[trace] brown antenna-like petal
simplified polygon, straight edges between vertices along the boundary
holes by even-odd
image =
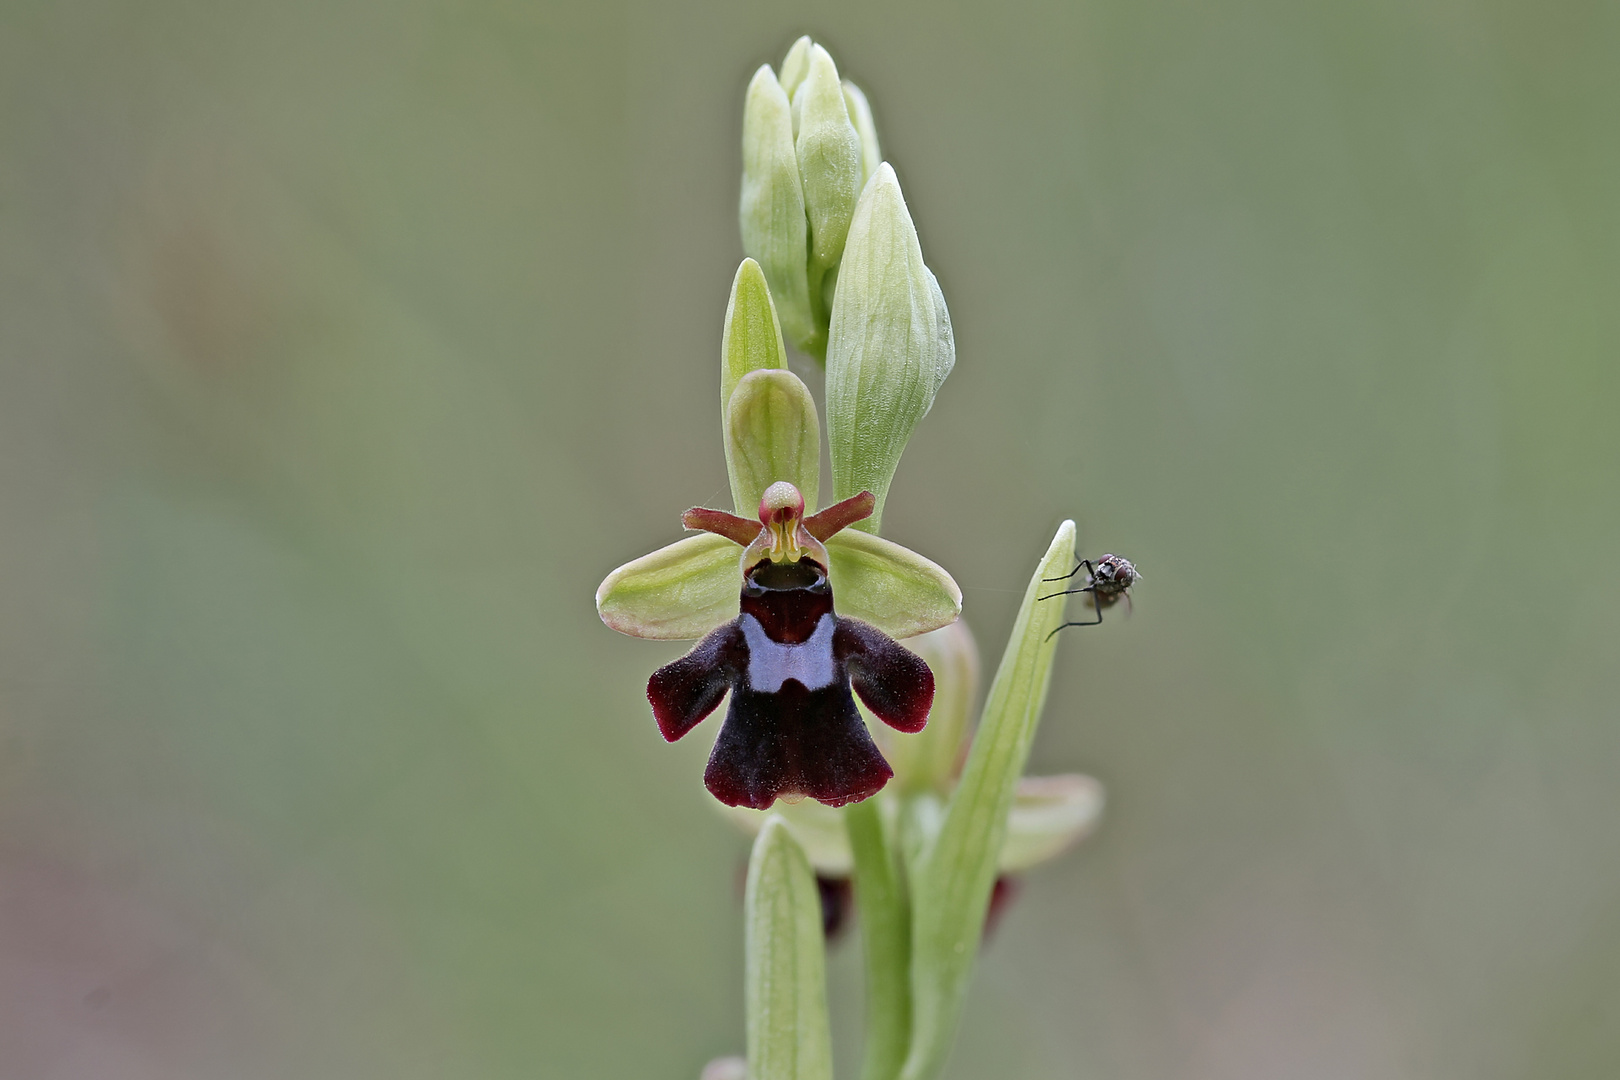
[[[875,496],[869,491],[864,491],[834,504],[805,519],[805,528],[818,540],[823,542],[849,525],[871,516],[875,507]]]
[[[683,525],[689,530],[710,532],[724,537],[746,547],[759,535],[762,527],[758,521],[745,518],[721,510],[699,507],[695,507],[686,511],[682,516]]]

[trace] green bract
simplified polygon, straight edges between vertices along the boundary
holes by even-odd
[[[884,163],[863,191],[854,215],[840,269],[828,343],[826,392],[833,484],[836,498],[869,489],[878,499],[875,514],[854,527],[877,532],[887,493],[904,447],[955,363],[954,341],[949,316],[936,278],[924,263],[916,231],[892,168]]]
[[[821,908],[819,894],[808,860],[780,819],[771,819],[760,832],[750,861],[745,894],[746,962],[746,1030],[749,1076],[761,1080],[832,1080],[831,1049],[826,1002]]]
[[[839,265],[858,196],[881,162],[876,130],[865,95],[853,84],[841,80],[831,55],[808,37],[799,38],[783,60],[779,78],[767,65],[758,69],[747,91],[743,128],[743,177],[739,216],[744,251],[759,262],[778,305],[787,339],[803,352],[823,360]]]
[[[913,900],[911,975],[913,1010],[911,1049],[900,1075],[903,1080],[927,1080],[937,1074],[947,1056],[976,953],[1018,785],[1046,697],[1056,641],[1052,634],[1063,623],[1063,604],[1040,601],[1052,586],[1046,582],[1067,572],[1074,562],[1074,523],[1065,520],[1033,574],[991,689],[960,781],[945,810],[938,832],[909,861]]]

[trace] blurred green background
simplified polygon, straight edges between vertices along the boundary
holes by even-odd
[[[591,591],[612,566],[678,536],[682,508],[725,500],[715,381],[721,316],[740,250],[735,221],[742,88],[808,30],[866,90],[955,320],[959,364],[900,467],[885,531],[951,568],[992,663],[1033,562],[1062,516],[1077,518],[1084,549],[1126,552],[1145,570],[1134,617],[1066,636],[1033,768],[1094,772],[1112,799],[1099,836],[1030,879],[981,964],[953,1078],[1543,1078],[1620,1076],[1620,198],[1620,7],[1594,2],[903,4],[556,5],[491,2],[9,3],[0,29],[0,1074],[33,1078],[693,1077],[708,1057],[741,1050],[740,838],[714,812],[699,782],[705,746],[661,742],[641,696],[646,675],[679,649],[615,636],[595,619]],[[845,1077],[858,1049],[860,961],[853,941],[834,954],[831,986]]]

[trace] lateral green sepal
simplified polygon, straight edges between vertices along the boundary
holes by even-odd
[[[866,621],[895,638],[906,638],[945,626],[961,615],[962,595],[952,576],[941,567],[910,549],[850,527],[829,538],[825,544],[831,560],[830,580],[838,614]]]
[[[676,640],[699,638],[737,615],[741,582],[739,562],[742,547],[721,536],[706,533],[681,540],[617,568],[604,579],[596,593],[597,610],[605,625],[627,635],[651,639]]]

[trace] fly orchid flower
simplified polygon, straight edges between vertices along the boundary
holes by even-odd
[[[684,515],[687,525],[739,541],[753,533],[742,555],[740,615],[704,637],[686,656],[657,670],[648,683],[648,696],[663,738],[675,742],[715,709],[729,689],[730,709],[705,771],[705,787],[724,804],[764,810],[780,797],[793,802],[806,796],[835,807],[874,795],[894,773],[873,742],[856,707],[851,687],[874,714],[899,731],[916,733],[924,727],[935,690],[928,664],[871,625],[835,614],[824,539],[871,513],[874,498],[865,491],[806,520],[803,496],[791,482],[778,481],[763,492],[757,525],[723,511],[695,508]]]
[[[680,739],[731,694],[729,710],[705,772],[705,786],[724,804],[760,809],[808,797],[833,807],[865,799],[894,775],[862,722],[853,695],[896,730],[914,732],[924,727],[934,693],[927,664],[895,641],[953,623],[961,609],[961,593],[946,571],[916,553],[864,530],[873,526],[905,440],[944,377],[932,351],[925,365],[901,355],[887,382],[917,385],[885,386],[883,365],[868,363],[865,376],[881,390],[865,396],[868,403],[899,397],[906,407],[860,418],[869,426],[896,428],[879,450],[879,464],[857,472],[839,466],[859,455],[834,453],[835,484],[857,474],[870,483],[816,514],[805,514],[819,485],[820,423],[809,389],[787,368],[779,322],[763,271],[746,258],[735,277],[722,342],[722,431],[735,507],[757,509],[757,521],[721,510],[694,507],[682,517],[687,528],[701,533],[619,567],[604,580],[595,599],[607,626],[635,637],[701,640],[686,656],[654,672],[647,691],[660,732],[668,742]],[[889,206],[887,189],[875,184],[879,208]]]

